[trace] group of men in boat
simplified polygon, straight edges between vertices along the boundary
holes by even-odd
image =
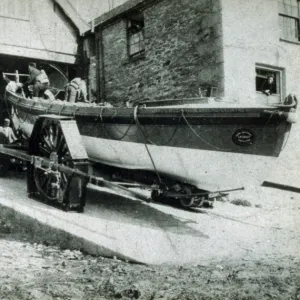
[[[27,91],[28,96],[34,99],[40,97],[44,97],[44,96],[50,100],[55,100],[55,96],[53,94],[50,89],[50,82],[48,77],[46,73],[43,69],[41,71],[37,68],[35,63],[31,62],[28,66],[29,72],[29,77],[25,83],[20,83],[17,85]],[[65,87],[65,96],[64,100],[72,103],[79,102],[89,102],[87,98],[87,89],[86,84],[84,80],[78,77],[76,77],[68,83]]]
[[[45,71],[37,68],[35,63],[29,63],[28,67],[29,71],[29,77],[26,82],[17,84],[15,89],[22,88],[26,91],[28,97],[35,99],[40,97],[47,98],[50,100],[55,100],[55,97],[52,93],[50,89],[50,82],[48,77]],[[87,98],[87,90],[86,86],[85,81],[78,77],[70,81],[65,87],[65,98],[64,100],[72,103],[79,102],[89,102]],[[17,140],[13,130],[10,126],[11,121],[6,118],[3,123],[3,126],[0,126],[0,144],[8,144],[12,143]]]

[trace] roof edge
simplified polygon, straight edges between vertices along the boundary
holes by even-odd
[[[161,0],[130,0],[119,6],[101,15],[93,20],[93,21],[89,22],[90,26],[93,27],[101,26],[112,21],[121,17],[132,10],[141,9],[156,2],[163,1]]]
[[[88,23],[81,18],[81,17],[71,3],[67,0],[52,0],[55,4],[59,5],[66,15],[74,24],[78,29],[80,34],[81,35],[90,30],[90,27]]]

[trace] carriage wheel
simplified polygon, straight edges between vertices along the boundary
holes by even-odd
[[[182,198],[181,197],[180,202],[183,207],[191,208],[191,207],[195,208],[198,207],[202,207],[205,201],[205,198],[203,197],[188,197],[186,198]]]
[[[195,202],[195,198],[193,197],[188,197],[186,198],[180,198],[180,203],[183,207],[188,208],[193,207]]]
[[[200,190],[191,186],[185,186],[183,190],[187,197],[181,198],[180,197],[180,202],[182,206],[186,208],[190,208],[201,207],[205,201],[205,196],[192,196],[191,194],[195,193],[196,192],[204,192],[204,190]]]
[[[72,167],[72,163],[64,135],[60,126],[54,122],[48,122],[40,130],[37,148],[37,155],[47,158],[56,163],[71,167]],[[70,179],[70,177],[64,173],[57,170],[53,172],[48,172],[38,167],[34,167],[33,174],[34,181],[39,192],[44,201],[54,201],[60,204],[65,204],[67,209],[68,204],[64,203],[65,196],[68,190]]]

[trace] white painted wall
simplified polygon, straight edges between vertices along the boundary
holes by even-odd
[[[277,0],[222,0],[223,34],[225,79],[225,96],[237,102],[254,103],[257,101],[257,95],[255,91],[255,63],[264,64],[285,69],[286,84],[285,89],[287,94],[290,93],[296,94],[300,99],[300,44],[293,44],[285,42],[279,40],[279,33],[278,10]]]
[[[22,3],[0,0],[0,26],[2,33],[0,36],[0,53],[33,58],[40,59],[58,61],[70,63],[74,63],[77,52],[77,34],[75,30],[59,11],[54,12],[54,6],[52,0],[22,0]],[[24,10],[24,15],[20,10],[21,6]],[[11,7],[14,2],[15,4],[14,8]]]

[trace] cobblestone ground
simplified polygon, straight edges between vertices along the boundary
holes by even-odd
[[[21,237],[11,231],[9,225],[1,223],[0,250],[0,299],[34,299],[38,300],[63,299],[169,299],[175,300],[218,299],[300,299],[300,261],[290,256],[284,257],[279,260],[255,261],[244,260],[240,261],[222,261],[206,266],[201,265],[172,267],[168,266],[154,266],[136,265],[114,259],[109,259],[89,256],[77,251],[64,250],[40,244],[33,244],[26,240],[26,236]]]

